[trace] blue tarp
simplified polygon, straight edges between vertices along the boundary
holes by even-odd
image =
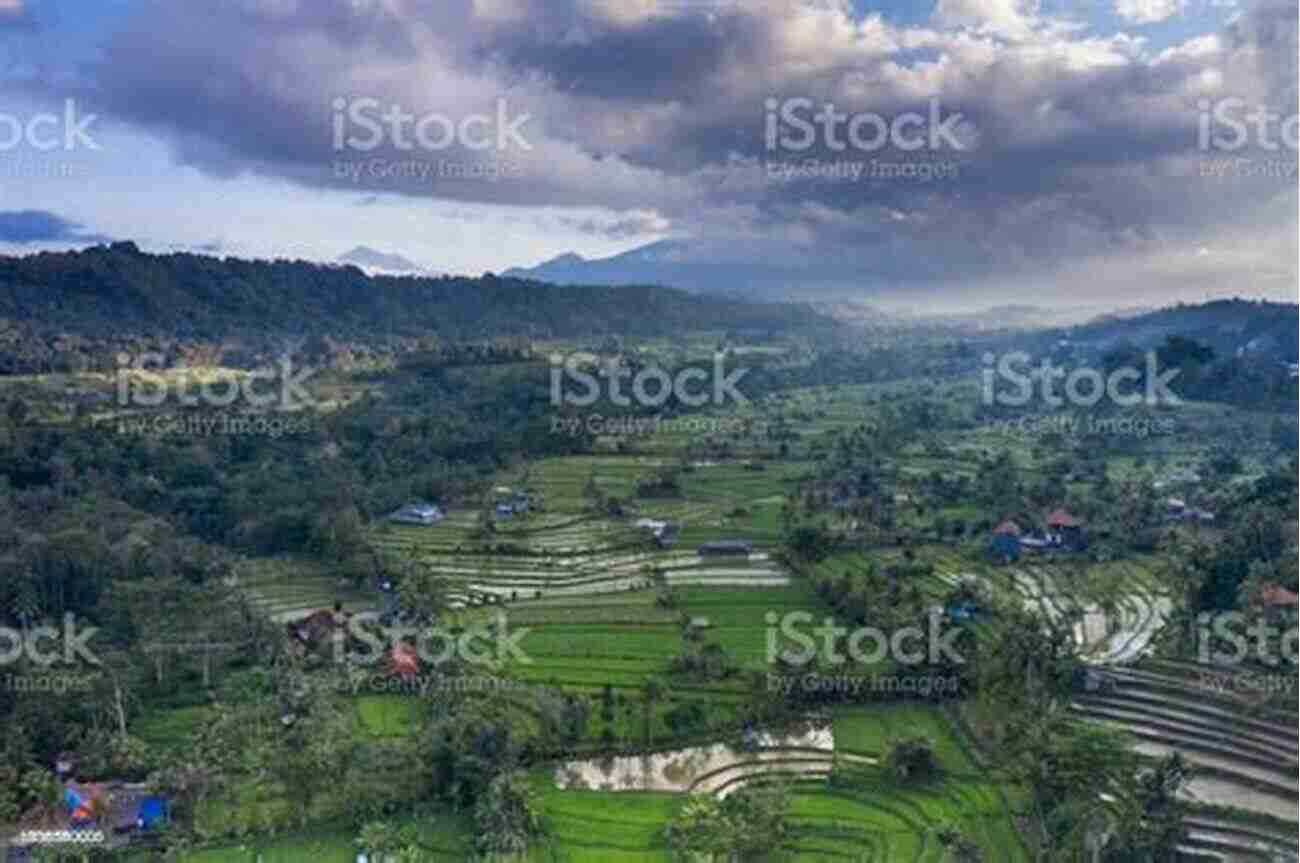
[[[160,797],[146,797],[140,803],[137,819],[137,826],[144,829],[149,829],[166,818],[166,800]]]

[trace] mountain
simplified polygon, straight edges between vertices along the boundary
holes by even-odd
[[[817,288],[823,279],[812,270],[791,264],[782,267],[779,256],[739,255],[736,250],[707,249],[682,240],[660,240],[610,257],[591,259],[569,252],[532,267],[518,267],[507,270],[504,276],[563,284],[606,285],[662,285],[700,293],[728,296],[780,299],[790,295],[792,287]]]
[[[358,266],[369,274],[418,275],[432,275],[431,271],[413,262],[400,254],[383,252],[364,245],[360,245],[337,257],[339,262]]]
[[[111,363],[114,351],[106,342],[131,337],[151,338],[165,344],[214,344],[230,339],[256,343],[292,338],[328,337],[334,340],[374,344],[400,337],[436,336],[447,341],[492,339],[515,336],[542,339],[614,335],[653,336],[700,330],[780,332],[807,326],[833,326],[832,322],[804,306],[740,301],[695,295],[662,286],[565,286],[486,275],[480,278],[368,275],[356,266],[283,260],[255,261],[181,253],[149,255],[128,241],[71,252],[0,258],[0,373],[39,372],[58,365],[60,352],[73,351],[90,358],[90,368]]]
[[[563,254],[530,268],[513,268],[505,272],[504,276],[554,282],[613,285],[626,284],[664,284],[679,287],[692,287],[681,283],[694,281],[687,262],[690,252],[689,246],[681,241],[663,240],[633,249],[607,258],[587,259],[573,252]]]

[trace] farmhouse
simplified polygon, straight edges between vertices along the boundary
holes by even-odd
[[[744,541],[736,540],[721,540],[707,542],[698,547],[697,553],[702,556],[746,556],[752,553],[752,544]]]
[[[1050,541],[1052,545],[1072,550],[1078,550],[1086,547],[1086,538],[1083,531],[1083,521],[1062,508],[1058,508],[1049,514],[1045,520]]]
[[[1195,521],[1205,523],[1214,522],[1216,517],[1214,512],[1195,506],[1190,506],[1181,498],[1171,497],[1166,502],[1165,519],[1170,522],[1185,521]]]
[[[1295,607],[1300,604],[1300,597],[1294,592],[1278,584],[1269,584],[1260,589],[1258,595],[1260,603],[1264,605],[1278,607]]]
[[[403,677],[410,677],[418,674],[420,669],[418,655],[414,647],[404,642],[397,642],[389,651],[386,658],[386,664],[390,673]]]
[[[507,488],[498,488],[497,493],[506,495],[505,499],[497,499],[493,510],[498,518],[510,518],[517,514],[523,514],[529,512],[532,504],[531,496],[526,492],[513,492]]]
[[[121,783],[80,783],[69,781],[64,785],[63,802],[68,814],[70,827],[94,827],[119,834],[151,828],[158,825],[165,816],[165,799],[149,794],[142,786],[132,786]]]
[[[322,609],[315,611],[300,619],[287,623],[286,628],[290,636],[303,644],[310,646],[320,643],[329,638],[342,623],[342,613],[341,604],[336,603],[334,611]]]
[[[41,833],[53,830],[96,830],[104,833],[104,847],[112,848],[124,845],[135,835],[161,826],[167,818],[167,801],[144,785],[112,781],[93,783],[64,780],[59,800],[38,806],[21,816],[17,832],[6,837],[8,844],[6,860],[29,860],[34,846],[41,842]]]
[[[403,506],[389,515],[389,520],[397,523],[430,526],[435,525],[443,520],[444,514],[437,505],[426,502],[412,502]]]
[[[664,548],[671,546],[675,541],[678,528],[675,523],[646,518],[635,521],[635,527],[648,532],[659,547]]]

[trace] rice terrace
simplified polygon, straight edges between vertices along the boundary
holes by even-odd
[[[390,847],[425,859],[660,860],[715,843],[790,860],[1063,860],[1112,840],[1132,812],[1162,813],[1181,859],[1293,859],[1297,760],[1293,667],[1204,661],[1202,609],[1216,555],[1230,554],[1235,530],[1295,552],[1294,509],[1285,448],[1249,437],[1267,413],[1196,400],[1176,414],[1187,430],[1168,437],[1008,436],[983,419],[978,380],[960,372],[902,373],[868,383],[805,384],[823,362],[788,337],[748,344],[711,332],[684,340],[646,339],[600,361],[670,362],[722,343],[729,358],[764,356],[756,399],[688,412],[625,435],[549,434],[533,422],[523,454],[472,464],[413,468],[307,528],[309,549],[204,551],[215,576],[188,576],[175,558],[117,600],[135,626],[161,626],[171,653],[116,640],[109,646],[99,755],[65,746],[88,792],[109,799],[139,787],[166,793],[186,861],[344,859]],[[532,357],[577,341],[476,363],[417,352],[383,368],[332,369],[318,378],[317,441],[341,459],[365,458],[358,442],[401,416],[431,378],[465,393],[467,412],[484,411],[501,380],[547,373]],[[164,527],[125,508],[114,519],[112,556],[144,551]],[[1265,607],[1280,626],[1290,620],[1283,572],[1241,589],[1238,608]],[[91,374],[23,381],[20,392],[44,385],[48,429],[77,387],[104,386]],[[509,816],[526,811],[519,845],[484,850],[484,821]],[[908,348],[907,369],[939,352],[947,333]],[[166,833],[125,842],[117,853],[144,860]],[[1243,441],[1231,458],[1206,442],[1205,429]],[[154,444],[191,458],[194,444],[163,437]],[[262,474],[305,469],[262,461]],[[219,758],[219,780],[194,758]],[[408,432],[386,446],[400,460]],[[1068,800],[1084,814],[1050,813]]]

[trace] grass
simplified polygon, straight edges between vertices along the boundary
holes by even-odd
[[[943,768],[954,773],[969,774],[977,771],[959,745],[942,713],[932,704],[904,703],[838,708],[833,713],[833,729],[837,750],[875,755],[884,754],[892,738],[914,735],[924,735],[931,741],[936,756]]]
[[[400,695],[363,695],[354,699],[354,710],[361,730],[368,735],[374,737],[400,737],[409,735],[418,727],[421,719],[422,704],[414,698]]]

